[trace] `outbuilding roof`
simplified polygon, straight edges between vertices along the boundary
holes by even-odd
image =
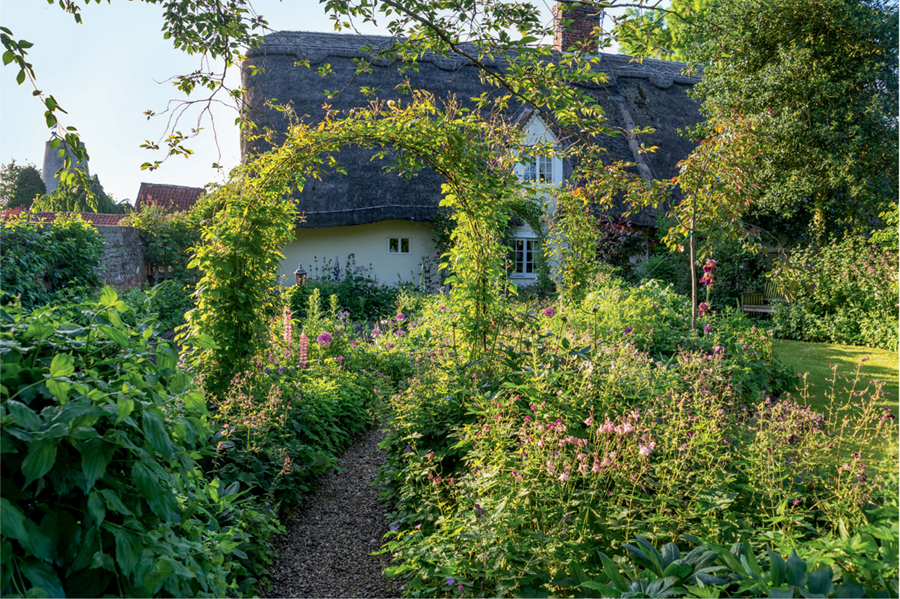
[[[135,210],[140,210],[143,204],[150,202],[160,205],[170,212],[190,210],[199,198],[205,194],[205,189],[201,188],[162,184],[154,184],[142,182],[135,203]]]
[[[285,133],[289,124],[284,113],[267,107],[265,101],[274,97],[280,104],[290,104],[297,117],[308,124],[321,121],[324,115],[323,103],[346,114],[352,108],[365,106],[372,98],[362,93],[364,88],[376,88],[380,99],[404,99],[394,88],[408,79],[413,89],[425,90],[440,98],[452,95],[464,102],[487,91],[479,77],[479,68],[463,57],[428,54],[421,58],[418,70],[401,74],[396,63],[385,59],[371,60],[371,72],[356,74],[356,60],[372,58],[362,47],[384,48],[392,42],[390,37],[304,32],[281,32],[268,35],[260,47],[250,50],[242,72],[249,118],[259,126]],[[603,54],[598,68],[609,76],[605,84],[577,84],[603,106],[609,125],[622,130],[653,126],[655,131],[632,143],[620,134],[599,140],[612,161],[622,160],[636,163],[641,175],[664,180],[677,175],[677,163],[691,152],[695,144],[678,132],[702,120],[696,103],[686,93],[700,79],[682,74],[685,64],[647,59],[640,63],[627,56]],[[384,171],[385,162],[371,160],[373,151],[347,147],[336,157],[348,175],[329,175],[318,181],[310,181],[297,197],[299,210],[307,216],[301,227],[345,226],[393,219],[418,221],[433,219],[441,194],[441,177],[428,169],[409,180]],[[244,157],[267,149],[263,142],[244,138],[241,145]],[[637,225],[655,226],[655,215],[646,210],[630,219]],[[636,151],[639,144],[658,147],[657,152],[642,155]],[[524,118],[522,107],[511,107],[509,119]],[[325,98],[325,90],[341,90],[334,98]],[[327,64],[330,75],[322,76],[317,70]],[[501,61],[487,66],[502,69]],[[571,173],[571,165],[566,165],[565,174]],[[251,76],[251,67],[260,71]],[[309,67],[297,64],[307,60]]]

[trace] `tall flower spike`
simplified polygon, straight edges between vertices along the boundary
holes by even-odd
[[[307,368],[308,344],[308,338],[304,330],[300,336],[299,340],[298,351],[298,364],[300,369],[304,369]]]
[[[283,323],[283,333],[285,342],[287,347],[286,352],[287,357],[291,357],[292,345],[292,329],[293,327],[291,310],[289,306],[285,305],[283,311],[282,317]]]

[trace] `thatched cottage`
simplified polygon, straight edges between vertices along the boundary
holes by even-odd
[[[328,260],[343,262],[352,253],[358,265],[371,267],[379,282],[417,281],[423,261],[435,257],[431,220],[435,217],[440,197],[440,178],[435,172],[423,172],[410,180],[383,171],[384,162],[370,160],[372,151],[347,147],[337,158],[348,174],[327,176],[322,181],[311,181],[297,197],[298,207],[306,218],[296,228],[296,240],[283,250],[285,256],[280,274],[292,283],[292,274],[300,262],[309,271],[315,260],[320,267]],[[299,118],[313,123],[323,119],[324,90],[342,90],[327,103],[345,113],[354,107],[366,105],[371,98],[360,93],[362,88],[377,88],[382,99],[402,100],[394,88],[408,77],[413,88],[426,90],[441,98],[451,94],[462,100],[472,98],[484,92],[476,67],[460,57],[424,56],[417,72],[398,73],[397,65],[383,60],[373,61],[370,73],[357,74],[354,60],[369,57],[359,47],[388,45],[391,38],[310,32],[281,32],[267,36],[262,47],[250,51],[243,72],[249,118],[259,126],[284,131],[288,125],[283,114],[265,107],[265,100],[275,98],[281,103],[290,103]],[[681,63],[651,60],[639,63],[626,56],[602,54],[601,69],[609,75],[607,84],[584,88],[601,102],[611,125],[626,130],[647,126],[655,128],[655,133],[630,141],[624,136],[612,136],[603,142],[612,159],[634,161],[642,177],[671,178],[677,174],[676,164],[690,152],[694,144],[677,132],[701,119],[695,102],[686,94],[697,79],[683,76]],[[531,263],[535,237],[526,226],[513,232],[513,243],[521,252],[514,276],[525,279],[533,278]],[[558,159],[539,160],[521,175],[559,184],[572,169]],[[530,140],[558,142],[551,129],[540,118],[519,107],[509,117],[520,121]],[[651,227],[656,223],[653,213],[644,212],[631,218],[635,225]],[[243,156],[267,149],[259,141],[242,140]],[[555,48],[571,48],[565,32],[556,35]],[[636,151],[640,143],[660,148],[654,153],[642,155]],[[332,74],[324,78],[316,70],[327,63]],[[261,73],[250,76],[250,66],[261,69]],[[295,64],[307,60],[311,68]]]

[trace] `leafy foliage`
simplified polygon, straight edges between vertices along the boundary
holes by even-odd
[[[896,351],[898,344],[898,292],[897,251],[886,250],[859,237],[851,237],[819,247],[811,246],[793,250],[789,256],[779,259],[772,276],[775,282],[788,296],[790,302],[777,305],[773,318],[774,330],[779,336],[807,341],[823,341],[856,345],[867,345]]]
[[[79,186],[75,188],[67,187],[61,183],[54,191],[35,200],[33,204],[34,209],[41,211],[60,212],[91,212],[105,214],[124,214],[124,207],[115,203],[104,191],[98,177],[94,175],[88,182],[91,193],[86,192],[87,187]]]
[[[24,165],[16,164],[14,158],[10,163],[0,166],[0,205],[6,209],[23,208],[29,208],[35,198],[46,194],[46,187],[42,180],[40,171],[32,164]]]
[[[78,215],[60,216],[49,226],[41,226],[27,212],[7,219],[0,231],[0,285],[6,295],[1,302],[8,303],[18,296],[25,307],[33,307],[50,302],[66,288],[83,287],[93,289],[100,285],[101,279],[97,272],[103,247],[103,240],[92,226],[81,219]]]
[[[402,558],[388,573],[402,577],[407,595],[474,596],[527,595],[666,596],[678,584],[696,588],[719,585],[730,594],[764,594],[782,582],[750,592],[714,551],[703,564],[683,562],[666,571],[680,556],[673,555],[661,566],[640,562],[640,569],[619,574],[618,565],[597,555],[622,552],[636,535],[662,544],[686,533],[718,546],[745,539],[755,551],[775,543],[784,555],[819,540],[864,534],[869,506],[887,506],[896,491],[893,478],[895,422],[877,407],[881,399],[877,384],[848,388],[865,396],[858,413],[845,410],[823,417],[787,397],[773,398],[786,380],[773,355],[768,332],[757,330],[738,312],[703,317],[703,335],[692,335],[684,310],[685,299],[653,284],[636,291],[613,283],[589,295],[584,302],[559,307],[523,306],[501,336],[501,351],[474,365],[463,362],[453,336],[454,308],[435,298],[404,338],[424,348],[416,374],[394,398],[395,424],[386,442],[389,461],[382,471],[387,496],[397,501],[392,516],[397,530],[389,534],[384,550]],[[893,535],[872,567],[878,572],[890,573]],[[868,558],[861,558],[847,569],[867,568]],[[871,587],[885,591],[889,574]],[[615,591],[583,584],[589,581],[609,586]],[[610,581],[616,572],[625,586]]]
[[[171,270],[174,276],[183,282],[195,279],[197,273],[190,273],[187,267],[190,262],[193,248],[199,244],[201,239],[201,230],[199,214],[193,211],[169,213],[160,205],[150,202],[142,204],[141,210],[133,212],[120,222],[120,226],[130,226],[139,230],[144,250],[144,260],[148,266]]]
[[[897,170],[884,165],[897,165],[897,3],[863,0],[807,0],[769,1],[742,0],[718,3],[707,12],[707,19],[698,20],[700,43],[689,52],[693,64],[703,65],[703,77],[692,93],[704,100],[703,110],[708,116],[733,110],[749,119],[767,115],[765,159],[757,168],[762,185],[755,209],[803,220],[820,241],[832,232],[862,230],[897,197]]]
[[[177,369],[175,348],[161,341],[155,351],[147,344],[151,331],[143,321],[134,331],[123,326],[118,313],[128,308],[106,287],[98,303],[84,307],[89,326],[70,324],[71,314],[50,307],[28,314],[16,308],[2,310],[2,349],[3,495],[2,586],[4,594],[34,592],[55,596],[100,596],[107,593],[128,596],[152,596],[160,592],[181,595],[223,596],[229,586],[236,588],[224,557],[243,544],[238,530],[228,524],[237,507],[237,485],[218,496],[196,468],[195,453],[209,434],[204,396],[191,388],[189,377]]]

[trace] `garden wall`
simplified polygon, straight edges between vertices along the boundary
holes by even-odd
[[[119,289],[140,286],[148,280],[143,257],[143,246],[140,239],[138,230],[132,227],[116,226],[97,226],[96,229],[105,242],[105,247],[100,259],[100,266],[105,269],[103,273],[104,283]]]

